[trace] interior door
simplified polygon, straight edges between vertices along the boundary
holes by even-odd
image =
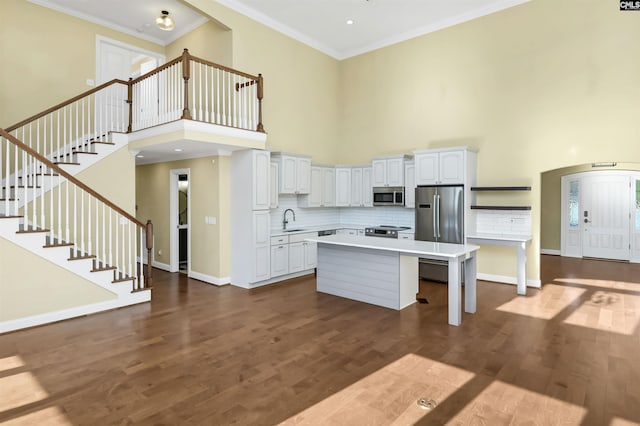
[[[629,176],[601,173],[585,176],[582,180],[582,208],[580,212],[580,219],[583,223],[583,256],[619,260],[630,260],[630,213],[631,209],[630,184]]]

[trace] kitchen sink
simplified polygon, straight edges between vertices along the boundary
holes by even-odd
[[[296,232],[303,231],[306,229],[302,229],[300,228],[298,229],[291,229],[283,230],[283,232],[288,232],[286,233],[292,232]]]

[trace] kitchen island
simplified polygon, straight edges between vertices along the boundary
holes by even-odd
[[[453,244],[408,240],[345,235],[332,235],[305,240],[318,243],[317,282],[317,291],[398,310],[402,309],[416,302],[419,281],[418,272],[418,258],[448,261],[448,324],[459,326],[462,320],[462,282],[461,266],[465,267],[465,297],[464,310],[468,313],[474,313],[476,308],[476,252],[479,246]]]

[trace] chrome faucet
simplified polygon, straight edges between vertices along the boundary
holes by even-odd
[[[287,211],[288,213],[290,210],[293,215],[293,221],[295,221],[295,213],[293,209],[289,208],[285,210],[283,216],[283,230],[286,230],[286,227],[288,222],[286,218]]]

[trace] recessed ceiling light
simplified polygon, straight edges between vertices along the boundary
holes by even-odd
[[[137,158],[144,158],[144,155],[136,155]]]
[[[354,22],[352,19],[348,19],[346,22],[347,25],[351,25],[355,23]]]
[[[175,148],[174,151],[177,152],[181,152],[184,151],[180,148]]]

